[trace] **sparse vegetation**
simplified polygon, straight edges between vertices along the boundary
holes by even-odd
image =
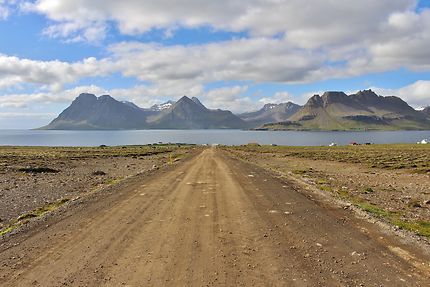
[[[388,218],[393,215],[393,213],[385,210],[373,204],[365,202],[358,202],[360,203],[356,203],[356,205],[367,212],[368,212],[376,216],[383,218]]]
[[[190,149],[191,145],[181,144],[154,144],[142,146],[115,146],[111,147],[103,145],[96,147],[20,147],[4,146],[0,147],[0,224],[1,234],[8,233],[32,218],[36,218],[56,208],[56,204],[62,204],[61,199],[80,197],[101,189],[107,186],[116,184],[129,177],[151,169],[153,165],[160,166],[166,163],[171,158],[174,162],[185,156]]]
[[[403,144],[399,145],[370,145],[323,147],[249,146],[227,147],[242,158],[256,162],[305,181],[306,183],[315,185],[319,189],[330,193],[377,217],[402,229],[410,231],[420,235],[430,237],[430,223],[427,212],[428,192],[428,178],[421,175],[430,172],[430,145]],[[357,174],[347,173],[352,170]],[[338,170],[345,168],[345,171]]]
[[[23,214],[20,216],[8,226],[0,230],[0,236],[4,235],[12,231],[29,222],[30,219],[35,218],[41,217],[48,213],[58,209],[60,207],[64,204],[68,202],[69,200],[67,197],[56,202],[47,204],[48,205],[38,208],[31,212]]]
[[[306,158],[316,160],[325,160],[349,163],[364,164],[369,167],[395,170],[402,169],[407,169],[415,173],[426,173],[430,172],[430,145],[403,144],[399,145],[369,145],[329,147],[323,146],[309,147],[263,146],[259,147],[249,145],[245,146],[231,147],[234,149],[252,152],[269,153],[282,154],[279,156],[287,157]]]

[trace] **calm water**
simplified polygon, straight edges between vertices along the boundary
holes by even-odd
[[[280,132],[258,131],[224,130],[153,130],[131,131],[49,131],[27,130],[0,130],[0,145],[39,146],[97,146],[102,144],[107,145],[132,145],[147,144],[161,142],[207,144],[216,144],[237,145],[255,142],[262,144],[272,144],[297,146],[304,145],[326,145],[335,142],[341,145],[347,144],[353,141],[362,143],[366,142],[377,143],[415,143],[423,139],[430,139],[430,131],[405,131],[383,132],[302,132],[290,131]]]

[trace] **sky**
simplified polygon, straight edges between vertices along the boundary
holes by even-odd
[[[328,91],[344,91],[349,94],[371,88],[380,95],[400,97],[416,108],[430,105],[430,0],[230,0],[207,1],[195,0],[158,1],[140,0],[37,0],[0,0],[0,129],[34,128],[47,124],[73,101],[80,93],[109,94],[119,100],[130,100],[143,108],[185,95],[198,97],[207,107],[227,109],[237,113],[259,109],[266,103],[294,102],[303,105],[310,96]]]

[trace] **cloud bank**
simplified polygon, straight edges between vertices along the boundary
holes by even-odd
[[[167,45],[134,41],[118,42],[105,47],[106,56],[98,59],[91,57],[74,62],[54,60],[44,61],[0,54],[0,108],[21,108],[33,103],[67,103],[85,89],[96,94],[109,93],[121,99],[130,99],[143,106],[159,102],[166,98],[177,98],[183,95],[198,96],[210,107],[228,108],[236,111],[253,109],[267,101],[279,102],[293,99],[303,95],[292,95],[286,91],[259,98],[251,94],[251,85],[262,83],[279,83],[286,84],[311,83],[332,79],[349,78],[368,74],[402,69],[421,72],[430,70],[430,9],[417,9],[417,0],[349,0],[315,0],[311,1],[291,0],[206,1],[188,0],[171,1],[113,0],[62,0],[12,1],[0,0],[0,20],[10,18],[11,11],[20,9],[20,13],[37,14],[47,19],[47,25],[42,32],[44,36],[67,42],[82,42],[103,46],[104,40],[114,32],[121,35],[140,36],[157,29],[174,38],[176,30],[203,28],[212,31],[240,33],[240,37],[233,35],[230,39],[196,44]],[[429,81],[422,80],[398,90],[378,89],[381,93],[398,95],[417,106],[429,104]],[[135,78],[138,84],[128,89],[109,89],[95,86],[79,85],[79,81],[114,75]],[[217,83],[231,83],[223,87],[206,88]],[[29,87],[35,92],[20,92]]]

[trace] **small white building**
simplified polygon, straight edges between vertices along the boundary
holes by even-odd
[[[424,139],[421,141],[417,142],[417,144],[429,144],[429,143],[428,139]]]

